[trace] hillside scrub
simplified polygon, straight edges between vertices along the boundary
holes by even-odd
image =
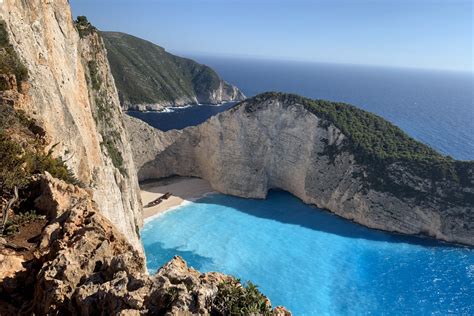
[[[172,105],[176,100],[187,99],[190,103],[196,97],[208,95],[219,88],[221,80],[217,73],[209,67],[198,63],[186,58],[175,56],[167,52],[161,47],[145,40],[127,34],[112,32],[101,32],[108,52],[108,57],[117,87],[121,95],[122,103],[141,104],[167,103]]]
[[[10,44],[5,22],[0,20],[0,74],[14,74],[18,83],[24,81],[28,78],[28,73],[27,69],[21,61],[14,49]],[[5,90],[5,87],[0,86],[0,91]]]
[[[33,175],[43,173],[47,171],[54,177],[61,179],[69,183],[79,184],[79,182],[61,158],[56,158],[52,156],[52,149],[46,152],[43,139],[44,133],[40,127],[32,120],[28,119],[22,111],[16,111],[11,107],[4,104],[0,109],[0,192],[2,196],[9,195],[15,186],[21,190],[26,188],[33,180]]]
[[[271,315],[272,313],[271,305],[267,298],[261,293],[255,285],[250,282],[248,282],[246,286],[240,284],[240,280],[233,280],[221,283],[218,287],[219,290],[212,307],[211,315],[257,315]]]
[[[77,28],[80,37],[82,38],[86,37],[94,32],[98,30],[88,21],[87,17],[83,16],[78,16],[75,22],[76,30]]]
[[[251,111],[261,102],[271,99],[277,99],[286,104],[301,104],[308,110],[323,120],[322,124],[332,124],[340,130],[347,137],[340,148],[326,148],[334,159],[337,155],[337,151],[348,151],[353,154],[359,164],[368,166],[369,182],[372,187],[409,197],[417,197],[420,193],[405,186],[394,183],[390,176],[395,171],[391,170],[397,165],[415,175],[424,179],[428,179],[433,183],[447,181],[464,185],[470,181],[469,176],[474,168],[474,161],[458,161],[448,156],[442,155],[430,147],[415,140],[409,136],[399,128],[381,117],[348,104],[323,100],[313,100],[296,95],[272,92],[268,92],[257,96],[248,101],[247,110]],[[460,197],[461,202],[469,202],[473,197],[467,193]]]

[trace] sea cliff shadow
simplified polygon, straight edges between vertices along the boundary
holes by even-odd
[[[195,201],[195,203],[211,203],[233,208],[241,212],[257,217],[278,221],[282,223],[301,226],[306,228],[349,238],[394,243],[404,243],[417,245],[425,247],[464,248],[470,248],[466,246],[447,243],[426,237],[412,236],[386,232],[374,229],[371,229],[333,214],[326,210],[320,209],[306,204],[286,191],[278,190],[271,190],[268,195],[266,200],[260,200],[264,203],[271,203],[270,207],[263,208],[255,206],[255,200],[236,197],[231,197],[223,195],[211,195]]]
[[[203,267],[213,264],[213,259],[199,255],[191,251],[179,250],[179,247],[173,248],[165,248],[162,242],[157,242],[148,245],[144,245],[146,255],[147,263],[148,268],[152,274],[156,273],[158,269],[171,260],[175,256],[177,255],[183,258],[187,262],[188,266],[200,271],[201,271]]]

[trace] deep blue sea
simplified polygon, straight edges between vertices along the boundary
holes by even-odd
[[[195,202],[183,205],[147,223],[142,232],[148,267],[152,272],[176,254],[181,255],[192,266],[201,271],[221,271],[256,283],[275,305],[285,305],[296,315],[474,315],[474,249],[455,247],[436,242],[394,235],[368,229],[307,205],[287,193],[271,192],[266,200],[247,200],[218,194],[210,195]],[[474,160],[474,127],[473,74],[466,73],[272,61],[198,57],[193,58],[214,68],[228,81],[238,85],[248,97],[266,91],[279,91],[297,93],[308,97],[347,102],[380,115],[399,126],[410,135],[443,153],[459,159]],[[194,125],[234,105],[227,104],[222,106],[200,106],[173,110],[169,113],[130,113],[161,129],[166,130]]]
[[[257,284],[275,305],[285,305],[296,315],[474,315],[474,250],[454,247],[432,241],[389,234],[365,228],[326,212],[309,206],[286,192],[272,191],[266,200],[252,200],[214,194],[172,210],[147,223],[142,231],[142,238],[146,252],[148,269],[153,272],[175,255],[180,255],[193,267],[203,272],[220,271]]]
[[[381,116],[400,127],[411,136],[427,144],[441,152],[462,160],[474,160],[474,102],[473,97],[474,77],[473,73],[405,69],[362,66],[244,59],[192,56],[188,56],[215,69],[224,79],[236,85],[249,97],[265,91],[276,91],[296,93],[310,98],[325,99],[350,103]],[[215,108],[205,107],[197,110],[190,108],[162,114],[150,113],[146,114],[133,112],[131,115],[140,117],[156,127],[166,129],[181,128],[201,122],[218,111],[223,111],[226,107]]]

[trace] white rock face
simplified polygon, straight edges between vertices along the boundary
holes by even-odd
[[[68,0],[45,1],[41,0],[20,1],[16,0],[4,0],[0,12],[1,18],[6,21],[11,43],[28,69],[29,77],[26,101],[21,104],[22,109],[30,116],[38,121],[45,130],[51,147],[55,145],[54,154],[63,158],[81,181],[92,190],[95,202],[102,213],[117,226],[120,231],[126,235],[137,249],[141,249],[137,229],[142,225],[141,214],[141,202],[139,198],[138,186],[127,135],[123,125],[118,97],[102,44],[98,38],[94,36],[81,40],[74,25]],[[109,123],[107,132],[114,132],[115,137],[121,145],[117,147],[123,158],[123,173],[119,171],[112,162],[111,155],[104,148],[105,127],[97,121],[97,106],[95,102],[95,95],[86,79],[88,73],[87,62],[92,59],[96,59],[102,84],[101,93],[111,114],[108,118]]]
[[[277,99],[268,101],[252,107],[247,107],[246,102],[232,109],[211,118],[203,124],[180,131],[161,132],[134,118],[125,118],[131,139],[139,180],[165,177],[174,175],[199,177],[208,180],[214,189],[226,194],[252,198],[265,198],[268,190],[275,188],[286,190],[308,203],[327,209],[341,216],[372,228],[408,234],[422,234],[449,241],[474,245],[474,216],[472,208],[454,206],[449,209],[439,209],[436,204],[418,203],[411,199],[400,199],[390,193],[364,189],[366,166],[358,165],[352,155],[344,150],[332,158],[327,149],[334,145],[339,148],[345,137],[339,129],[314,115],[299,104],[286,104]]]
[[[208,94],[197,95],[197,99],[199,103],[219,104],[224,102],[235,101],[242,101],[246,99],[245,95],[235,86],[226,82],[221,80],[217,89],[212,91]]]

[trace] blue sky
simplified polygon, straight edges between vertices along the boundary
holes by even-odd
[[[93,24],[103,30],[121,31],[155,42],[169,51],[185,55],[199,54],[325,62],[362,64],[473,71],[473,1],[467,0],[256,0],[70,0],[74,15],[86,15]]]

